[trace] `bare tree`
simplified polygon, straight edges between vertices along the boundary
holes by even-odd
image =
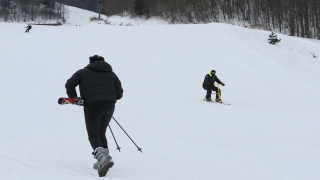
[[[141,0],[144,4],[144,12],[147,18],[156,16],[167,20],[172,23],[198,23],[221,22],[231,23],[238,22],[251,27],[286,33],[292,36],[297,36],[311,38],[320,38],[320,0]],[[135,5],[136,0],[108,0],[104,1],[102,11],[97,11],[98,0],[0,0],[0,18],[6,21],[10,19],[17,20],[22,17],[25,22],[28,19],[33,20],[40,17],[47,19],[58,18],[56,20],[65,19],[66,11],[64,13],[62,4],[69,5],[101,13],[109,16],[114,15],[119,15],[128,14],[132,16],[136,16]],[[6,8],[6,3],[10,1],[11,5],[10,9]]]

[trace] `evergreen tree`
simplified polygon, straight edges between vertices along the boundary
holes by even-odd
[[[135,12],[137,16],[141,16],[144,15],[144,4],[143,0],[136,0],[135,3]]]
[[[270,44],[275,45],[277,43],[281,42],[281,39],[278,39],[274,32],[272,32],[270,36],[269,34],[269,39],[268,40]]]

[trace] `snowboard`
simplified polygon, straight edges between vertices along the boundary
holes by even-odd
[[[58,99],[58,104],[63,105],[70,104],[82,106],[84,102],[85,101],[80,98],[67,98],[63,97]]]

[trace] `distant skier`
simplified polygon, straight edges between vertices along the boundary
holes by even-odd
[[[29,23],[27,27],[24,28],[27,28],[25,32],[29,32],[29,31],[32,27]]]
[[[216,72],[215,70],[211,70],[205,77],[203,84],[203,89],[207,90],[206,98],[206,101],[214,101],[211,98],[212,91],[216,91],[216,97],[215,101],[217,102],[221,102],[222,101],[220,97],[221,97],[221,91],[220,89],[218,93],[218,88],[213,84],[216,82],[224,86],[225,84],[221,82],[215,74],[216,74]]]
[[[65,85],[68,97],[75,98],[73,97],[78,97],[75,87],[79,85],[80,93],[81,97],[84,101],[84,112],[87,132],[90,143],[94,151],[93,154],[98,161],[92,167],[98,170],[99,177],[105,176],[110,168],[114,165],[114,163],[109,153],[107,140],[105,135],[106,131],[114,112],[116,101],[122,98],[123,90],[120,81],[117,76],[113,71],[111,66],[106,62],[105,62],[103,57],[96,55],[89,58],[91,62],[83,69],[81,69],[74,73],[70,79],[68,79],[66,85]]]

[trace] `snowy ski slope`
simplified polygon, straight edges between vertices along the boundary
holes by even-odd
[[[97,54],[105,57],[121,80],[124,88],[124,98],[117,102],[114,116],[129,134],[142,149],[143,153],[139,152],[113,120],[111,125],[122,152],[118,152],[109,130],[107,134],[111,151],[115,164],[105,178],[112,180],[296,180],[320,180],[320,57],[320,44],[315,40],[309,40],[281,35],[277,36],[282,39],[280,44],[273,46],[267,43],[269,32],[216,23],[201,25],[163,25],[155,21],[152,26],[95,26],[86,21],[80,27],[76,14],[82,14],[82,10],[71,8],[74,12],[69,25],[60,27],[34,26],[28,35],[24,30],[25,24],[7,23],[0,23],[1,56],[0,65],[0,97],[0,180],[73,180],[89,180],[98,178],[97,172],[91,168],[95,161],[91,154],[92,150],[87,139],[82,107],[74,106],[60,106],[56,103],[58,98],[66,95],[64,86],[66,81],[75,71],[86,66],[89,61],[88,57]],[[202,87],[204,76],[212,69],[216,70],[220,80],[226,84],[222,89],[222,99],[233,105],[227,106],[202,102],[205,92]]]

